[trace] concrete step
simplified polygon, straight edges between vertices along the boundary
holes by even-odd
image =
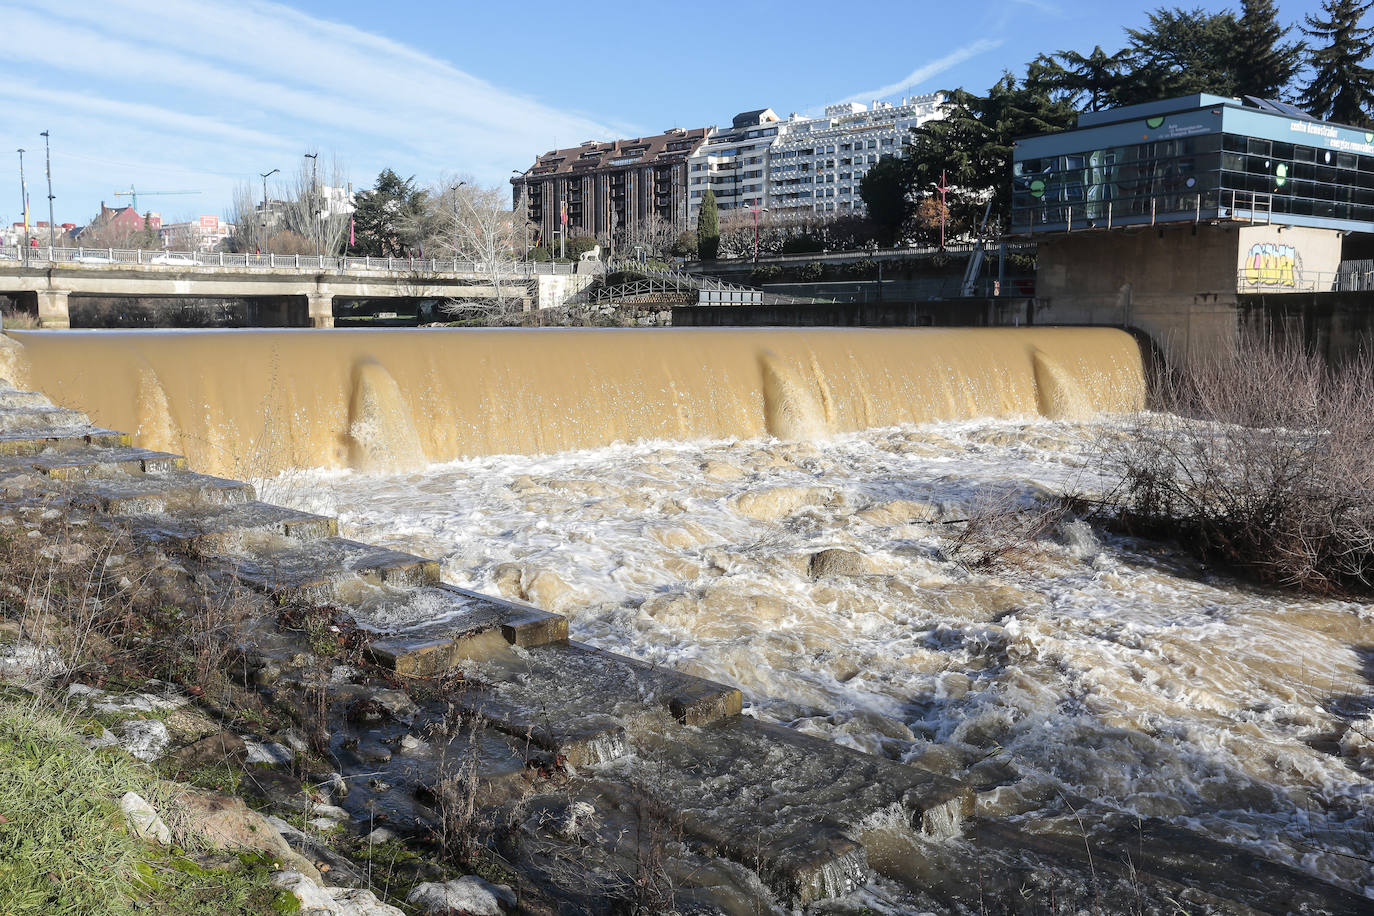
[[[330,590],[339,581],[354,574],[372,582],[399,585],[437,584],[439,580],[439,565],[437,561],[338,537],[327,537],[301,545],[289,543],[264,545],[266,549],[238,554],[222,554],[211,557],[242,583],[276,594],[285,594],[317,589]]]
[[[64,429],[89,426],[89,420],[83,413],[51,406],[34,406],[32,407],[0,407],[0,431]]]
[[[509,644],[527,648],[568,640],[567,618],[526,605],[487,596],[448,585],[401,590],[364,601],[357,607],[359,619],[371,626],[397,620],[432,619],[429,623],[380,636],[370,643],[369,652],[372,660],[407,677],[432,677],[463,666],[466,661],[488,657],[502,645]],[[497,633],[503,642],[494,648],[486,635]]]
[[[67,427],[0,429],[0,456],[33,455],[49,451],[68,451],[90,447],[107,448],[129,447],[131,440],[129,434],[83,425],[76,425]]]
[[[120,525],[146,542],[193,546],[205,553],[233,553],[240,547],[244,538],[276,536],[307,542],[337,535],[337,521],[332,518],[256,501],[224,505],[195,507],[170,515],[160,513],[120,518]]]
[[[57,479],[68,479],[185,471],[187,464],[186,459],[179,455],[128,447],[105,448],[89,447],[62,451],[50,451],[32,455],[11,457],[2,460],[4,464],[22,465]]]
[[[650,729],[636,736],[635,753],[598,770],[597,776],[641,786],[706,853],[726,857],[756,870],[769,887],[794,906],[848,893],[870,879],[866,843],[883,842],[883,831],[898,830],[939,837],[952,836],[973,809],[973,789],[926,771],[852,750],[784,727],[737,716],[696,729]]]
[[[70,502],[76,506],[114,515],[132,515],[165,512],[173,515],[188,508],[249,502],[253,497],[253,488],[245,483],[211,476],[179,471],[173,473],[77,480],[71,482]]]
[[[516,648],[469,661],[462,669],[468,687],[456,696],[456,704],[505,732],[528,737],[532,743],[576,766],[598,763],[626,754],[640,729],[667,721],[699,726],[740,713],[743,698],[736,688],[648,664],[576,642],[566,642],[525,649]]]
[[[22,390],[9,387],[0,387],[0,410],[7,409],[49,408],[53,407],[50,400],[39,392]]]

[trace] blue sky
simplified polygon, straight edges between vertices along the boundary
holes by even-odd
[[[449,174],[497,184],[553,146],[721,123],[739,111],[770,105],[781,114],[816,111],[832,101],[898,97],[959,85],[984,90],[1007,68],[1017,71],[1039,51],[1120,47],[1125,26],[1139,26],[1155,6],[1068,0],[964,0],[960,2],[794,2],[670,3],[613,0],[509,3],[397,0],[385,5],[359,0],[94,0],[0,0],[0,221],[20,219],[17,148],[22,146],[35,218],[47,219],[40,130],[50,130],[57,221],[82,223],[117,190],[197,190],[199,195],[141,198],[138,205],[173,219],[225,213],[234,185],[273,168],[296,170],[309,150],[338,162],[356,186],[369,186],[384,166],[427,183]],[[1289,24],[1319,7],[1318,0],[1279,0],[1280,17]],[[1221,10],[1231,4],[1202,1],[1204,8]]]

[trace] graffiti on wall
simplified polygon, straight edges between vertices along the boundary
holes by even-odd
[[[1244,275],[1246,283],[1253,285],[1291,288],[1295,287],[1297,274],[1300,269],[1300,258],[1295,247],[1291,245],[1262,242],[1252,245],[1246,257]]]

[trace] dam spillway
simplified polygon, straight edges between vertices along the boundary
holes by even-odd
[[[0,353],[0,370],[21,385],[43,391],[61,405],[83,411],[104,427],[131,430],[137,445],[185,453],[196,467],[211,473],[256,477],[296,466],[392,470],[480,455],[549,453],[640,440],[744,439],[768,435],[804,439],[891,425],[984,417],[1035,416],[1069,419],[1141,407],[1145,388],[1141,354],[1135,340],[1122,331],[1098,328],[990,329],[701,329],[649,330],[617,329],[473,330],[119,332],[10,332]]]

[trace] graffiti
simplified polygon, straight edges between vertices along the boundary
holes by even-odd
[[[1247,284],[1291,288],[1296,287],[1296,275],[1299,268],[1299,256],[1294,246],[1271,243],[1255,243],[1246,255],[1244,274]]]

